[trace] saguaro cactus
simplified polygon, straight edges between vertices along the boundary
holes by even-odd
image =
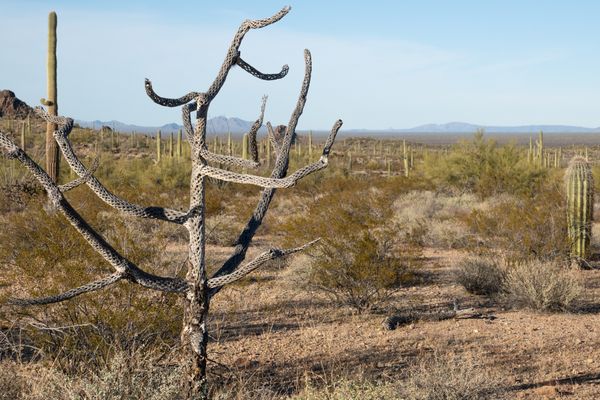
[[[544,161],[544,148],[543,135],[543,131],[539,131],[539,137],[537,143],[537,151],[538,165],[542,167],[544,167],[545,166]]]
[[[158,164],[161,160],[161,152],[162,154],[161,147],[161,132],[159,129],[156,135],[156,161]]]
[[[177,141],[177,157],[178,159],[182,157],[182,130],[180,129],[178,130]]]
[[[405,177],[409,177],[409,160],[407,151],[406,140],[403,140],[403,157],[404,173]]]
[[[248,134],[244,134],[242,138],[242,158],[244,159],[248,159],[248,147],[249,141]]]
[[[239,280],[269,261],[301,251],[314,242],[292,249],[271,248],[243,265],[250,245],[266,214],[277,189],[292,187],[301,179],[328,166],[328,158],[342,121],[335,122],[325,143],[319,160],[309,164],[288,175],[291,147],[296,135],[296,128],[307,98],[312,72],[311,53],[306,49],[304,55],[305,71],[298,99],[287,124],[275,127],[272,141],[275,153],[275,164],[269,177],[236,172],[235,169],[256,169],[260,167],[256,137],[263,120],[263,111],[248,134],[250,159],[213,153],[207,148],[206,125],[210,105],[223,86],[230,70],[236,65],[257,78],[267,81],[284,78],[289,70],[286,64],[279,73],[267,74],[260,72],[240,57],[240,47],[245,36],[249,31],[265,27],[282,19],[291,9],[286,7],[269,18],[244,21],[236,33],[217,76],[205,91],[193,91],[179,98],[164,98],[155,92],[149,79],[145,83],[146,93],[156,104],[167,107],[181,107],[184,130],[191,149],[190,205],[187,210],[154,206],[147,207],[131,203],[108,190],[78,158],[69,140],[74,121],[69,118],[51,116],[42,109],[37,111],[45,120],[59,124],[59,129],[53,134],[67,162],[80,178],[68,184],[59,186],[51,180],[45,171],[40,167],[4,133],[0,131],[0,147],[11,157],[21,162],[45,189],[52,205],[63,214],[75,229],[107,263],[111,268],[111,272],[92,282],[57,295],[34,299],[10,299],[10,304],[23,306],[48,304],[68,300],[80,295],[105,288],[118,282],[128,282],[150,289],[178,294],[182,297],[183,309],[181,339],[183,375],[182,380],[182,397],[189,399],[206,399],[208,395],[207,373],[208,315],[211,301],[223,287]],[[105,203],[128,216],[154,219],[183,226],[188,232],[189,240],[186,278],[159,276],[146,272],[110,245],[100,233],[95,231],[71,205],[63,193],[84,183]],[[230,256],[210,276],[206,266],[205,256],[206,248],[205,215],[207,178],[261,187],[262,191],[253,213],[240,233]],[[194,111],[197,122],[192,126],[191,115]],[[223,165],[231,169],[223,169],[217,165]]]
[[[48,26],[48,42],[47,65],[47,98],[42,98],[41,103],[46,106],[49,114],[53,116],[58,116],[57,93],[57,59],[56,55],[57,39],[56,31],[57,25],[57,14],[53,11],[49,13]],[[46,170],[52,181],[57,182],[58,178],[60,157],[57,143],[54,139],[53,135],[57,128],[57,124],[49,121],[48,120],[46,134]]]
[[[308,136],[308,153],[309,161],[311,161],[313,153],[312,149],[313,147],[313,142],[312,131],[309,131]]]
[[[22,122],[21,126],[21,130],[20,141],[21,147],[24,151],[26,149],[26,145],[25,126],[25,122]]]
[[[584,265],[591,255],[590,250],[590,244],[592,233],[593,203],[594,184],[591,169],[589,164],[582,156],[576,156],[570,162],[565,174],[565,180],[567,196],[567,210],[568,236],[571,248],[571,257],[581,265]]]

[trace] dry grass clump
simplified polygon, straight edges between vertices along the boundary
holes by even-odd
[[[324,388],[320,388],[308,387],[303,393],[290,398],[293,400],[348,400],[352,399],[369,400],[379,400],[383,399],[390,400],[401,400],[406,398],[402,397],[395,386],[391,384],[381,384],[365,381],[366,382],[343,379],[332,384]]]
[[[579,298],[584,288],[577,275],[575,270],[561,265],[555,262],[544,262],[535,260],[525,263],[516,264],[508,269],[504,289],[506,298],[510,304],[539,311],[562,311],[569,310],[575,300]]]
[[[537,311],[567,311],[583,292],[583,286],[575,270],[564,266],[555,261],[542,261],[533,259],[526,262],[516,263],[500,263],[488,257],[471,257],[463,260],[458,264],[457,281],[470,293],[481,295],[489,295],[502,294],[501,298],[507,302],[511,307],[527,308]]]
[[[5,361],[0,366],[0,399],[23,400],[65,400],[82,399],[91,400],[124,399],[171,400],[178,397],[180,374],[178,367],[169,367],[156,365],[151,360],[119,353],[114,357],[109,365],[99,370],[89,370],[86,374],[72,376],[64,374],[57,369],[45,367],[40,364],[35,365],[21,364]]]
[[[490,258],[478,257],[470,257],[459,262],[457,274],[457,282],[463,286],[470,293],[481,295],[493,295],[502,291],[506,277],[505,269],[497,262]]]
[[[500,385],[499,379],[490,372],[481,362],[484,356],[474,357],[462,357],[455,354],[446,354],[434,353],[431,357],[420,359],[408,372],[408,381],[400,387],[402,394],[402,399],[413,400],[465,400],[502,399],[504,394],[498,389]]]
[[[25,385],[21,376],[17,372],[17,363],[10,361],[5,361],[0,364],[0,400],[10,400],[19,399]]]

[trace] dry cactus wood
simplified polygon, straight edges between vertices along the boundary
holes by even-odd
[[[149,79],[145,83],[146,93],[157,104],[169,107],[181,106],[184,129],[191,148],[192,165],[190,191],[190,207],[186,212],[160,207],[147,207],[130,203],[107,190],[75,154],[68,137],[73,127],[73,119],[51,115],[39,107],[36,112],[49,123],[56,123],[58,127],[53,136],[69,166],[80,177],[69,184],[58,186],[51,177],[4,133],[0,132],[0,145],[9,156],[21,162],[44,187],[53,206],[61,212],[85,239],[115,270],[102,278],[61,294],[35,299],[11,299],[10,303],[16,305],[30,305],[55,303],[109,286],[123,279],[151,289],[182,294],[184,299],[184,311],[181,338],[184,351],[183,357],[186,369],[182,390],[185,398],[207,398],[206,368],[208,336],[206,322],[211,298],[224,286],[240,279],[267,261],[301,251],[314,242],[286,250],[272,248],[246,264],[242,265],[251,242],[267,211],[277,188],[293,186],[302,177],[326,167],[331,147],[342,124],[341,120],[335,121],[324,147],[320,159],[287,176],[290,151],[298,121],[303,111],[311,77],[311,59],[309,50],[305,50],[305,73],[298,100],[287,126],[281,125],[273,129],[269,123],[270,140],[276,155],[275,165],[269,177],[246,174],[209,166],[208,161],[233,167],[256,168],[259,164],[256,135],[263,121],[266,98],[263,99],[260,115],[248,134],[251,160],[211,153],[206,146],[206,123],[209,106],[222,87],[231,68],[236,65],[259,79],[270,80],[283,78],[289,69],[286,64],[278,74],[265,74],[257,70],[242,59],[238,48],[248,30],[262,28],[281,20],[291,8],[285,7],[270,18],[244,21],[235,35],[217,77],[206,92],[192,92],[177,99],[164,98],[156,94]],[[136,217],[156,219],[185,226],[189,234],[189,260],[185,279],[158,276],[148,273],[119,253],[76,212],[62,193],[84,183],[103,201],[122,213]],[[205,181],[207,177],[228,181],[257,185],[264,188],[255,210],[239,236],[232,254],[211,278],[207,276],[205,261]],[[190,117],[191,111],[196,111],[196,124],[193,128]]]

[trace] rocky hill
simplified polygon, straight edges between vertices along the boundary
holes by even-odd
[[[29,114],[33,113],[33,109],[27,104],[16,97],[14,92],[7,90],[2,90],[0,93],[0,118],[22,119],[27,117]]]

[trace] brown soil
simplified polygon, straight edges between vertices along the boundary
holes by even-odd
[[[502,303],[466,293],[453,279],[454,265],[464,256],[461,252],[429,249],[425,252],[426,266],[420,275],[423,279],[421,284],[400,290],[385,309],[356,316],[348,309],[337,306],[321,295],[299,288],[304,261],[303,256],[297,256],[288,268],[266,270],[257,273],[241,284],[223,291],[213,303],[212,338],[209,353],[213,361],[212,370],[222,378],[243,381],[259,381],[282,394],[303,386],[306,381],[326,383],[344,376],[358,376],[393,381],[405,380],[407,367],[429,354],[448,353],[472,357],[496,379],[494,384],[503,389],[509,398],[530,399],[558,398],[577,399],[595,399],[600,397],[600,305],[597,301],[600,290],[600,270],[580,271],[586,286],[586,296],[574,313],[542,314],[529,311],[504,309]],[[458,300],[461,308],[473,307],[495,315],[495,320],[471,319],[417,322],[388,332],[380,325],[387,314],[404,310],[450,310],[454,299]]]

